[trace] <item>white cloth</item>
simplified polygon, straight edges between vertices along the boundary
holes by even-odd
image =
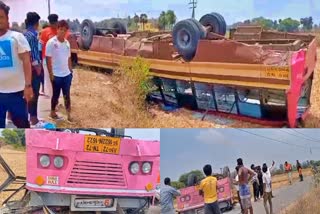
[[[53,93],[52,85],[46,62],[46,59],[43,60],[44,77],[44,92],[47,96],[51,98]]]
[[[23,64],[20,58],[19,59],[19,54],[27,52],[31,50],[28,42],[24,35],[18,32],[8,30],[7,33],[0,37],[0,93],[12,93],[16,92],[23,91],[25,87],[25,77],[24,73]]]
[[[269,173],[263,173],[263,183],[266,184],[265,192],[270,192],[272,191],[271,186],[271,177]]]
[[[236,174],[235,181],[239,182],[239,176],[237,175]],[[238,184],[236,185],[235,186],[236,190],[239,191],[239,184]]]
[[[71,72],[68,65],[68,61],[71,56],[71,54],[70,43],[66,40],[63,41],[65,42],[60,42],[57,37],[58,36],[55,36],[48,41],[46,45],[46,57],[51,57],[52,59],[52,64],[53,72],[54,76],[60,77],[64,77],[69,75]]]

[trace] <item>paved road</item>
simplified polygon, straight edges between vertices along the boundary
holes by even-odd
[[[290,186],[286,186],[281,188],[274,191],[273,205],[274,213],[276,214],[300,198],[305,194],[310,191],[310,189],[312,186],[312,178],[307,176],[303,182],[297,182]],[[254,214],[265,214],[265,211],[262,200],[261,200],[257,202],[252,202],[253,204]],[[232,211],[228,212],[225,213],[227,214],[240,214],[240,207],[238,203],[237,205]]]

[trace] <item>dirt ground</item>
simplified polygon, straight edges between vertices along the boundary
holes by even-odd
[[[202,121],[194,117],[191,111],[184,109],[180,109],[175,112],[165,112],[157,105],[149,106],[147,111],[136,111],[134,102],[127,99],[126,95],[119,89],[117,84],[113,83],[111,74],[100,73],[87,68],[77,68],[75,71],[72,89],[72,105],[74,118],[76,123],[72,125],[61,123],[57,126],[64,127],[110,127],[129,128],[133,127],[137,128],[155,128],[169,128],[173,127],[178,128],[225,128],[229,127],[246,128],[260,128],[267,127],[237,120],[230,120],[226,123],[218,121],[223,121],[227,118],[221,118],[217,117],[212,121]],[[306,127],[311,128],[320,127],[320,113],[319,109],[320,105],[320,96],[316,96],[320,93],[320,47],[318,50],[318,63],[314,78],[311,99],[312,106],[310,114],[306,121]]]

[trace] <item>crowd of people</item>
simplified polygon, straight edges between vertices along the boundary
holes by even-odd
[[[58,101],[62,90],[64,99],[64,103],[67,113],[67,122],[74,123],[71,113],[71,105],[70,90],[73,77],[71,58],[71,49],[68,40],[66,39],[69,35],[69,28],[68,23],[64,20],[59,20],[58,14],[51,14],[48,16],[49,26],[42,26],[42,30],[39,33],[41,16],[35,12],[28,12],[26,15],[25,24],[26,28],[23,33],[10,30],[9,17],[10,7],[0,0],[0,128],[6,128],[6,119],[11,120],[17,128],[42,128],[46,122],[39,119],[38,114],[38,104],[40,95],[44,95],[51,100],[51,111],[48,117],[54,120],[62,119],[57,113]]]
[[[272,175],[271,173],[275,165],[274,160],[269,168],[265,162],[262,166],[255,166],[253,163],[250,168],[244,166],[243,160],[240,157],[237,161],[237,165],[235,168],[236,172],[232,182],[236,187],[241,209],[241,213],[246,214],[254,214],[253,210],[251,189],[250,185],[252,185],[254,203],[262,198],[266,214],[273,214],[273,208],[272,199],[274,198],[272,190]],[[199,189],[199,193],[204,199],[204,214],[221,214],[218,202],[218,180],[212,173],[212,169],[211,165],[205,165],[203,168],[203,172],[206,177],[200,182]],[[171,186],[170,178],[165,178],[164,182],[165,186],[161,190],[161,212],[167,214],[175,214],[174,202],[174,198],[181,195],[180,191]],[[292,165],[286,161],[284,167],[285,172],[288,176],[288,181],[291,186],[292,182]],[[300,181],[303,181],[302,167],[298,159],[296,164],[299,175]]]

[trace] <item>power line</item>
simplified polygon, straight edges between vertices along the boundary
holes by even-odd
[[[51,0],[47,0],[48,4],[48,15],[52,14],[51,13]]]
[[[283,132],[293,136],[298,137],[302,139],[304,139],[312,142],[319,143],[320,143],[320,140],[317,141],[310,138],[303,137],[298,135],[296,135],[292,133],[287,132],[282,129]]]
[[[319,144],[320,140],[318,139],[312,138],[309,136],[307,136],[303,134],[302,133],[297,131],[298,130],[293,129],[292,130],[301,135],[307,137],[313,141],[316,142],[318,142]]]
[[[268,139],[268,140],[283,144],[289,145],[290,146],[294,146],[305,149],[309,149],[309,147],[304,146],[295,144],[289,143],[279,140],[278,140],[271,138],[261,135],[256,134],[245,130],[239,129],[237,129],[237,130],[248,133],[252,135],[253,135],[263,138]]]
[[[188,9],[192,9],[192,18],[195,18],[195,9],[197,6],[197,0],[190,0],[189,5],[190,5],[192,6]]]

